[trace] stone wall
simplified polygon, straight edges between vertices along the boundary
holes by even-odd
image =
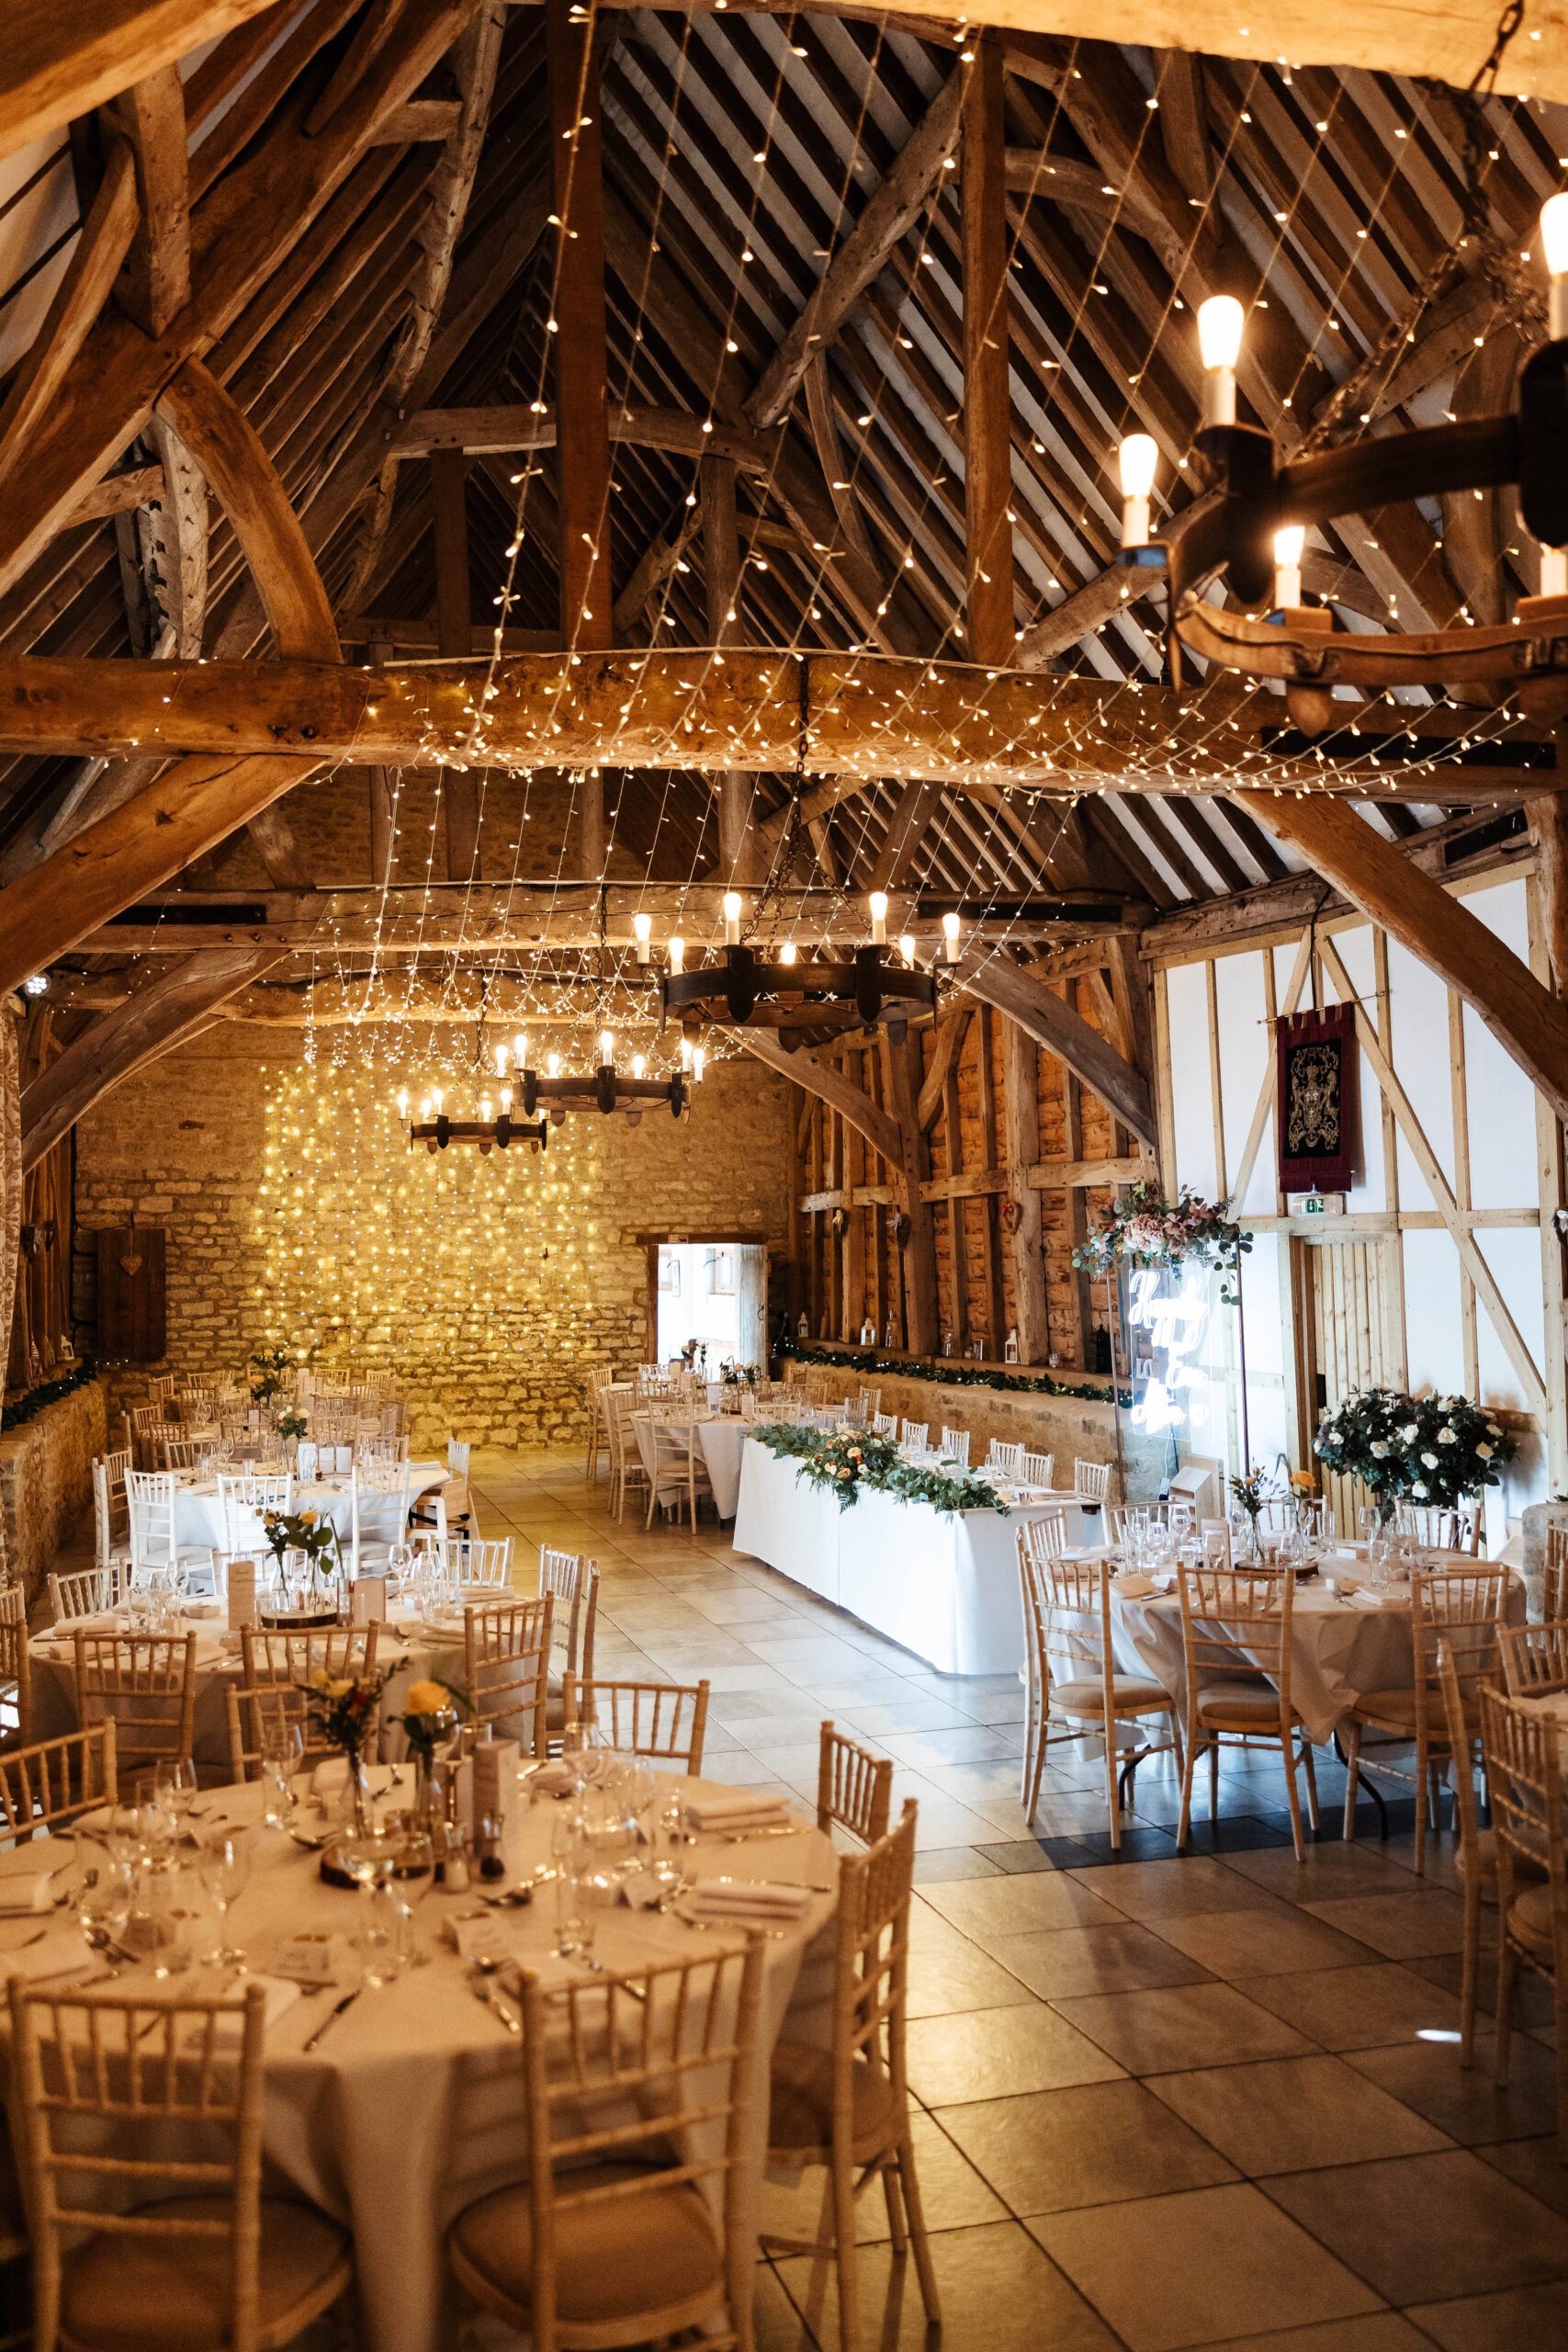
[[[510,1446],[575,1435],[588,1371],[642,1361],[647,1342],[647,1261],[637,1232],[726,1230],[763,1235],[774,1254],[787,1251],[789,1153],[785,1084],[750,1060],[711,1063],[688,1120],[652,1111],[632,1130],[623,1117],[573,1116],[551,1134],[547,1150],[411,1152],[392,1096],[403,1080],[416,1094],[431,1072],[407,1064],[391,1033],[267,1031],[225,1022],[121,1085],[79,1125],[76,1205],[81,1230],[136,1221],[168,1231],[168,1360],[163,1366],[107,1365],[112,1414],[144,1397],[152,1372],[236,1369],[261,1344],[305,1345],[316,1360],[390,1368],[411,1403],[412,1436],[423,1447],[454,1438]],[[473,1035],[450,1027],[441,1034],[449,1108],[467,1117],[479,1085],[453,1078],[451,1063]]]
[[[23,1585],[30,1603],[48,1568],[92,1504],[91,1461],[106,1450],[106,1388],[102,1381],[91,1381],[0,1437],[0,1515],[3,1519],[6,1566],[12,1578]]]
[[[933,1442],[943,1426],[971,1432],[970,1462],[976,1467],[983,1462],[993,1439],[1055,1455],[1056,1487],[1071,1487],[1075,1459],[1114,1464],[1117,1459],[1115,1417],[1110,1402],[999,1390],[919,1378],[880,1374],[872,1377],[817,1361],[788,1363],[790,1380],[822,1379],[832,1399],[857,1395],[866,1386],[878,1393],[880,1411],[927,1423]],[[1166,1455],[1165,1442],[1133,1429],[1125,1413],[1121,1417],[1126,1494],[1113,1474],[1111,1498],[1150,1501],[1160,1494]]]

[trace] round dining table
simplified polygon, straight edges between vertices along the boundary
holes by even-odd
[[[477,1978],[447,1938],[457,1931],[470,1950],[540,1973],[545,1982],[594,1981],[582,1962],[558,1955],[555,1890],[547,1879],[525,1908],[487,1908],[477,1893],[431,1889],[413,1911],[417,1961],[389,1985],[364,1988],[353,1941],[365,1897],[323,1883],[315,1854],[263,1823],[260,1783],[204,1792],[191,1826],[205,1835],[220,1826],[242,1830],[251,1855],[250,1877],[220,1929],[268,1987],[264,2143],[268,2167],[352,2230],[367,2352],[446,2352],[458,2342],[456,2293],[445,2259],[445,2233],[454,2216],[479,2198],[525,2175],[521,2040],[474,1994]],[[783,1834],[694,1840],[683,1849],[685,1875],[787,1883],[809,1891],[798,1917],[765,1927],[760,2045],[745,2177],[754,2232],[766,2151],[768,2057],[789,2013],[792,2040],[828,2041],[837,1855],[813,1822],[792,1821]],[[593,1958],[610,1972],[649,1969],[741,1945],[750,1921],[697,1927],[672,1910],[632,1909],[604,1902],[597,1910]],[[0,1917],[0,1963],[33,1981],[95,1966],[68,1908],[55,1913],[39,1940],[37,1917]],[[547,1867],[558,1805],[546,1796],[528,1804],[525,1782],[508,1817],[506,1887],[528,1885]],[[287,1941],[303,1936],[330,1939],[331,1984],[307,1991],[265,1973]],[[239,1989],[234,1970],[203,1965],[160,1984],[144,1966],[122,1972],[117,1991],[185,1990],[208,1996]],[[0,1873],[36,1871],[51,1849],[35,1844],[0,1856]],[[657,1778],[657,1802],[674,1785],[690,1797],[739,1794],[715,1781]]]
[[[631,1419],[643,1465],[651,1479],[654,1472],[656,1428],[679,1436],[682,1442],[694,1419],[698,1442],[708,1474],[717,1517],[722,1521],[733,1520],[738,1507],[742,1453],[749,1425],[739,1417],[674,1412],[666,1407],[633,1413]]]
[[[175,1507],[175,1538],[181,1549],[231,1549],[216,1478],[187,1478],[176,1489]],[[333,1478],[296,1483],[288,1507],[291,1514],[312,1510],[330,1521],[345,1544],[352,1532],[353,1500],[348,1483]],[[362,1485],[359,1493],[359,1523],[361,1539],[386,1544],[399,1536],[403,1488],[370,1488]],[[445,1485],[451,1475],[446,1464],[432,1461],[409,1463],[408,1502]],[[262,1541],[259,1521],[254,1541]]]

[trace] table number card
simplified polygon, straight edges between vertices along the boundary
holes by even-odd
[[[517,1740],[484,1740],[476,1746],[472,1757],[474,1817],[502,1815],[514,1812],[520,1750]]]
[[[362,1576],[354,1582],[350,1595],[351,1623],[357,1626],[386,1622],[388,1611],[387,1580],[385,1577]]]
[[[227,1579],[228,1623],[230,1629],[255,1628],[257,1622],[256,1589],[257,1566],[254,1560],[235,1558],[230,1562]]]

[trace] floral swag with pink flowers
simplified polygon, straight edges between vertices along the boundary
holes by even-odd
[[[1227,1218],[1219,1204],[1206,1202],[1184,1186],[1174,1204],[1159,1193],[1151,1180],[1144,1179],[1129,1188],[1093,1233],[1072,1251],[1072,1264],[1079,1271],[1106,1278],[1119,1261],[1175,1269],[1194,1261],[1221,1274],[1221,1297],[1228,1305],[1239,1304],[1239,1254],[1251,1250],[1251,1236]]]

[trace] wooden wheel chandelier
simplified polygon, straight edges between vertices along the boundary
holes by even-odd
[[[773,1028],[785,1050],[795,1050],[811,1030],[845,1030],[885,1023],[893,1042],[900,1040],[910,1018],[922,1012],[935,1012],[938,997],[937,969],[920,970],[912,935],[902,936],[897,964],[886,956],[887,896],[879,890],[869,894],[872,943],[854,950],[849,961],[799,961],[793,943],[784,943],[776,957],[761,958],[740,940],[742,899],[732,890],[724,897],[727,938],[723,960],[685,971],[682,941],[671,941],[671,968],[658,977],[661,1025],[675,1014],[689,1040],[707,1023]],[[959,917],[951,912],[943,916],[943,955],[950,965],[958,959]]]
[[[1203,418],[1194,444],[1210,469],[1213,488],[1171,521],[1161,542],[1150,538],[1148,508],[1158,449],[1149,435],[1131,435],[1119,449],[1123,506],[1121,562],[1130,569],[1167,567],[1169,610],[1168,645],[1172,684],[1181,687],[1183,651],[1258,680],[1282,680],[1292,718],[1305,734],[1318,735],[1334,723],[1333,688],[1488,686],[1547,726],[1568,715],[1568,192],[1549,199],[1540,218],[1550,277],[1550,341],[1522,363],[1512,412],[1376,438],[1280,465],[1268,432],[1235,422],[1235,372],[1245,322],[1240,302],[1216,296],[1200,306],[1198,326],[1204,373]],[[1329,609],[1303,605],[1300,570],[1306,528],[1368,507],[1517,483],[1521,519],[1541,548],[1541,594],[1519,599],[1514,622],[1427,632],[1362,635],[1336,631]],[[1208,601],[1204,591],[1222,574],[1243,611],[1223,611]]]
[[[543,1075],[527,1064],[526,1033],[518,1033],[513,1050],[503,1046],[495,1048],[497,1081],[505,1098],[494,1119],[490,1096],[481,1097],[479,1121],[457,1121],[445,1114],[439,1089],[421,1104],[419,1119],[410,1125],[410,1147],[423,1141],[430,1152],[443,1150],[455,1142],[476,1145],[481,1154],[521,1142],[536,1152],[547,1148],[549,1127],[561,1125],[570,1114],[624,1114],[629,1126],[637,1126],[645,1111],[664,1102],[678,1121],[688,1109],[690,1083],[703,1076],[700,1054],[690,1078],[682,1068],[665,1080],[645,1076],[645,1057],[635,1055],[629,1077],[615,1066],[614,1033],[604,1029],[599,1038],[600,1060],[588,1076],[561,1072],[559,1054],[550,1054]],[[405,1090],[396,1097],[400,1115],[407,1116],[410,1099]],[[509,1080],[507,1070],[514,1050],[516,1065]]]

